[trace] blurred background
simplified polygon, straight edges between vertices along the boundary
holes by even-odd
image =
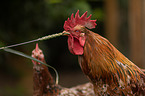
[[[31,40],[36,39],[43,36],[49,35],[54,33],[58,33],[63,31],[63,25],[65,20],[70,17],[71,13],[75,13],[79,8],[81,16],[85,11],[88,11],[88,14],[92,14],[92,19],[97,19],[97,27],[91,30],[105,37],[118,49],[126,56],[137,65],[142,68],[145,68],[145,0],[11,0],[7,2],[4,0],[0,2],[0,47],[13,44]],[[33,87],[32,80],[33,75],[32,64],[31,60],[9,53],[0,50],[0,96],[32,96]],[[53,39],[39,42],[39,46],[43,51],[45,55],[45,58],[48,64],[56,68],[59,74],[60,78],[59,84],[65,87],[70,87],[87,82],[89,81],[83,74],[81,70],[77,60],[77,56],[72,55],[69,51],[67,45],[67,37],[60,37]],[[32,50],[35,48],[35,43],[31,43],[23,46],[15,47],[13,49],[21,51],[29,55],[31,55]],[[49,70],[53,73],[54,74],[53,70]]]

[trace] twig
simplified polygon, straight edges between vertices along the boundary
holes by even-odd
[[[23,45],[34,42],[41,41],[53,38],[61,36],[68,34],[69,34],[69,33],[65,31],[63,32],[54,34],[46,36],[33,40],[21,43],[7,46],[5,47],[1,47],[0,50],[7,48],[9,48],[17,46]]]

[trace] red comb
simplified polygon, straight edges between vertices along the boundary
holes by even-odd
[[[38,43],[36,43],[36,46],[35,51],[37,52],[39,48]]]
[[[95,26],[98,24],[94,23],[97,21],[95,20],[90,20],[92,15],[91,14],[88,18],[87,15],[87,10],[80,18],[79,13],[79,9],[75,15],[75,18],[73,13],[72,12],[71,19],[68,18],[65,22],[64,25],[64,29],[67,31],[72,30],[72,28],[73,28],[77,25],[81,25],[86,27],[90,29],[95,28]]]

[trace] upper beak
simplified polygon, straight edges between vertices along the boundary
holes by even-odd
[[[70,35],[70,33],[66,31],[64,31],[62,32],[64,36],[66,36]]]

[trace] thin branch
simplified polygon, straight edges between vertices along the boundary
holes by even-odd
[[[66,35],[66,34],[70,34],[69,33],[65,31],[63,32],[54,34],[46,36],[33,40],[21,43],[8,46],[4,47],[1,47],[0,50],[13,47],[27,44],[34,42],[41,41],[53,38]]]

